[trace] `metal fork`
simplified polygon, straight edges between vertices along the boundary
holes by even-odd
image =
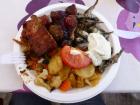
[[[7,54],[1,55],[0,58],[0,64],[23,64],[25,62],[25,58],[24,54],[18,53],[9,53]]]

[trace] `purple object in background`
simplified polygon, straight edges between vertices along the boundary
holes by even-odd
[[[120,29],[130,31],[135,31],[140,32],[140,0],[115,0],[125,9],[121,11],[118,17],[117,24],[118,29]],[[134,39],[130,39],[120,38],[121,47],[123,48],[126,53],[131,53],[139,62],[140,60],[140,37]]]
[[[116,0],[122,7],[131,12],[136,13],[139,11],[140,4],[140,0]]]
[[[14,93],[20,93],[18,92],[22,93],[26,93],[24,92],[29,93],[31,92],[23,83],[23,88],[18,90],[14,91]]]
[[[81,0],[32,0],[27,4],[26,9],[25,9],[28,14],[27,16],[26,16],[19,22],[17,27],[18,29],[18,31],[21,26],[29,16],[30,16],[35,12],[44,7],[51,4],[58,3],[68,2],[73,3],[83,4],[84,6],[84,2]]]
[[[18,24],[17,28],[19,29],[21,26],[29,16],[30,16],[35,12],[40,9],[48,5],[50,1],[51,0],[31,0],[27,5],[25,11],[29,14],[23,18]]]

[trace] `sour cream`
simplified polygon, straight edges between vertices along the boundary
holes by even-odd
[[[88,54],[90,58],[91,58],[94,65],[97,66],[101,65],[101,64],[103,60],[107,60],[107,59],[111,58],[111,46],[110,42],[106,40],[104,36],[99,33],[90,33],[88,36],[88,43],[89,41],[88,48]]]
[[[70,52],[71,55],[77,55],[81,54],[81,52],[75,49],[71,49]]]

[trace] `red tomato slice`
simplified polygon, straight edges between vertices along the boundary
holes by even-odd
[[[61,51],[61,57],[63,61],[63,63],[72,68],[77,69],[83,68],[89,65],[90,63],[91,65],[91,60],[83,51],[79,50],[81,53],[82,54],[74,55],[70,54],[70,50],[73,49],[75,49],[69,46],[64,46]]]

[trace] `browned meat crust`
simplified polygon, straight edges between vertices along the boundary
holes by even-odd
[[[32,16],[31,20],[27,21],[23,26],[23,29],[21,39],[27,40],[30,46],[30,50],[34,52],[36,55],[40,56],[44,54],[46,52],[53,52],[53,50],[55,50],[57,46],[56,42],[50,33],[48,32],[46,27],[45,26],[47,23],[48,25],[48,18],[49,17],[45,16],[40,17]]]

